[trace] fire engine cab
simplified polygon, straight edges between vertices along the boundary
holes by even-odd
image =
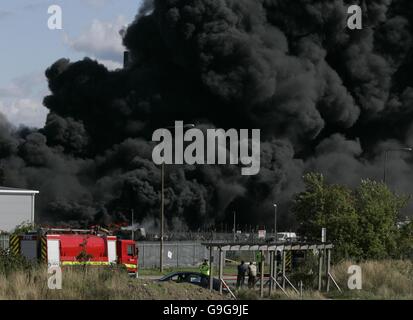
[[[137,272],[138,260],[138,251],[136,247],[135,241],[120,239],[115,236],[103,234],[95,230],[65,229],[42,229],[38,232],[11,236],[10,241],[10,248],[14,253],[23,255],[30,260],[36,260],[47,262],[49,266],[88,265],[124,265],[129,272],[133,273]]]

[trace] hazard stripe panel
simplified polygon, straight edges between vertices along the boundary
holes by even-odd
[[[9,247],[11,252],[15,255],[19,255],[20,253],[20,237],[16,235],[11,235],[9,241]]]
[[[44,236],[42,236],[41,239],[41,261],[46,262],[47,260],[47,238]]]
[[[287,272],[291,272],[292,270],[292,251],[287,251],[285,257],[286,258],[285,267]]]

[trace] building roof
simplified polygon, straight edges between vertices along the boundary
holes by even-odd
[[[15,194],[32,195],[37,194],[40,192],[36,190],[32,190],[13,188],[0,186],[0,195],[3,194]]]

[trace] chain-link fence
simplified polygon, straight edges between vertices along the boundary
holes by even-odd
[[[181,241],[171,242],[164,242],[163,259],[163,265],[167,267],[181,267],[196,266],[203,262],[204,259],[209,259],[209,250],[199,242],[193,241]],[[160,261],[160,242],[144,241],[137,242],[139,250],[139,264],[140,268],[154,268],[159,267]],[[214,261],[218,261],[218,252],[214,252]]]
[[[227,232],[190,232],[192,231],[184,232],[175,232],[171,231],[165,233],[164,238],[170,241],[225,241],[229,242],[232,241],[247,241],[251,242],[263,240],[261,239],[258,231],[237,233],[236,234]],[[142,240],[147,241],[159,241],[159,234],[155,233],[150,233],[148,232]],[[266,232],[265,239],[269,240],[275,238],[275,234],[273,233]]]

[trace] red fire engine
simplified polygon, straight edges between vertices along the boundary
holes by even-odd
[[[95,229],[90,230],[68,229],[41,229],[41,231],[20,235],[10,237],[10,249],[16,253],[21,254],[31,260],[39,259],[38,260],[47,262],[49,266],[88,265],[113,265],[117,264],[125,266],[129,272],[137,273],[138,259],[138,253],[135,242],[136,241],[120,239],[115,236],[104,234]]]

